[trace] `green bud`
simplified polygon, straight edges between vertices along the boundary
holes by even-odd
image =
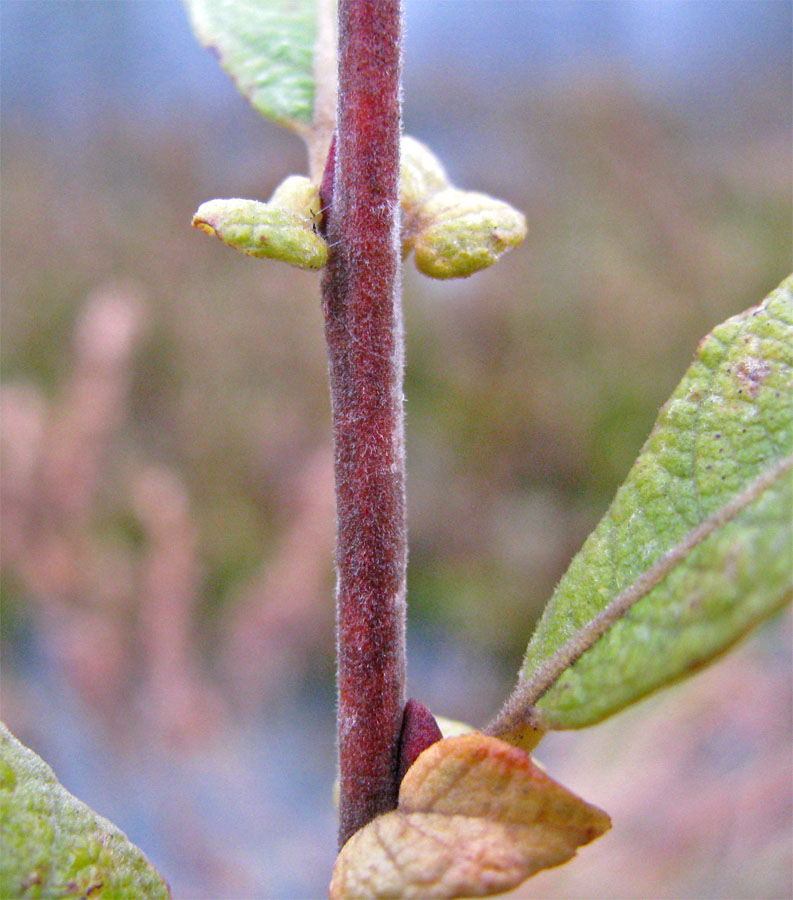
[[[420,226],[414,240],[415,263],[419,270],[430,277],[439,278],[465,277],[494,263],[503,252],[520,244],[526,236],[527,228],[524,216],[508,204],[481,193],[464,191],[454,188],[447,188],[434,194],[422,205],[419,215]]]
[[[400,201],[404,216],[409,217],[415,214],[422,203],[439,190],[449,186],[448,178],[439,160],[424,144],[408,136],[402,136],[401,144],[400,172],[401,176],[400,191]]]
[[[465,277],[494,263],[504,251],[521,243],[527,232],[524,216],[504,202],[479,193],[462,191],[451,186],[442,165],[430,150],[417,140],[403,135],[401,146],[401,171],[400,200],[402,216],[402,250],[404,258],[414,249],[417,268],[425,274],[437,278]],[[251,256],[279,259],[302,269],[320,269],[328,262],[328,245],[318,230],[323,218],[319,190],[307,177],[294,175],[284,179],[267,203],[241,199],[213,200],[201,205],[193,219],[193,226],[218,237],[225,243]]]
[[[306,176],[293,175],[286,178],[276,189],[269,201],[269,205],[291,211],[318,226],[321,222],[322,218],[319,188]]]
[[[289,188],[280,202],[297,203],[302,212],[276,204],[244,199],[223,199],[207,201],[200,206],[193,218],[192,225],[211,235],[215,235],[228,245],[250,256],[278,259],[303,269],[320,269],[327,263],[328,247],[324,239],[316,230],[315,221],[319,212],[318,191],[316,206],[302,204],[295,197],[295,193]]]

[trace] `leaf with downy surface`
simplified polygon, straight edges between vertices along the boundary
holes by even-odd
[[[423,752],[408,770],[401,784],[397,809],[373,820],[349,839],[337,858],[330,889],[330,900],[377,900],[391,898],[426,900],[493,895],[511,889],[540,870],[564,863],[575,855],[577,848],[602,835],[610,826],[609,817],[548,777],[523,751],[497,739],[477,733],[440,740]]]
[[[171,896],[169,888],[140,850],[131,843],[122,832],[65,790],[56,779],[51,769],[37,755],[17,741],[0,722],[0,898],[48,898],[52,900],[75,900],[86,898],[93,900],[127,900],[138,897],[150,900],[166,900]]]
[[[532,637],[517,688],[488,731],[529,750],[548,729],[576,728],[595,723],[661,686],[686,675],[713,659],[793,596],[793,275],[757,306],[722,323],[700,343],[693,363],[661,413],[637,460],[610,507],[561,580]]]
[[[297,132],[308,141],[312,162],[312,177],[318,180],[321,170],[317,168],[329,145],[335,113],[335,0],[185,0],[196,35],[202,44],[216,52],[223,67],[236,83],[240,91],[263,116]]]

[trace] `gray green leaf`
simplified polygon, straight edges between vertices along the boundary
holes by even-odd
[[[140,850],[131,843],[121,831],[67,792],[56,779],[51,769],[37,755],[17,741],[0,722],[0,898],[25,898],[115,900],[171,898],[169,888]]]
[[[663,409],[638,459],[610,507],[561,580],[532,637],[516,691],[489,731],[527,747],[545,730],[582,727],[597,722],[653,690],[686,675],[713,659],[793,596],[793,276],[756,307],[721,324],[700,343],[693,364]]]
[[[201,42],[216,52],[222,65],[254,107],[263,115],[299,132],[312,123],[314,112],[314,52],[317,39],[317,0],[186,0],[195,32]]]

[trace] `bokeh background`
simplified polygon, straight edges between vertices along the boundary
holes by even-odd
[[[125,830],[168,878],[178,900],[313,898],[325,893],[334,856],[333,510],[329,412],[317,275],[242,257],[187,226],[198,203],[215,196],[267,197],[285,175],[306,170],[301,142],[258,117],[194,38],[179,2],[2,0],[2,463],[2,714],[14,733],[48,760],[67,787]],[[526,212],[532,228],[525,244],[494,268],[461,282],[433,283],[405,267],[409,532],[409,691],[436,712],[482,726],[511,688],[533,623],[571,557],[601,515],[705,332],[759,300],[791,269],[791,5],[786,2],[425,2],[406,0],[405,130],[433,146],[457,184],[501,196]],[[791,896],[791,625],[785,612],[762,627],[715,667],[588,731],[550,736],[537,753],[553,775],[612,814],[615,829],[568,866],[538,876],[517,892],[525,898],[783,898]]]

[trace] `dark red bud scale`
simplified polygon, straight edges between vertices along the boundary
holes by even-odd
[[[408,769],[423,751],[436,742],[442,739],[442,734],[434,717],[422,703],[410,697],[405,706],[402,727],[400,735],[398,769],[398,780],[400,784]]]

